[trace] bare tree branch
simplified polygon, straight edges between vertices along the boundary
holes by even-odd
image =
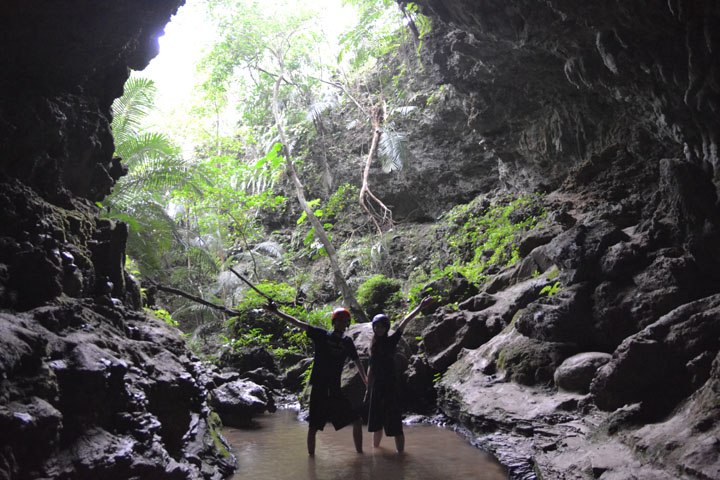
[[[184,297],[194,302],[222,312],[231,316],[237,316],[241,314],[239,311],[227,308],[223,306],[217,305],[202,298],[188,293],[179,289],[162,285],[152,281],[148,282],[158,290]]]
[[[279,75],[276,80],[274,86],[272,104],[272,109],[286,163],[286,170],[295,188],[298,202],[304,211],[317,237],[323,245],[330,261],[336,285],[341,290],[344,301],[353,313],[356,318],[364,322],[368,321],[366,314],[359,305],[352,291],[348,285],[340,269],[336,251],[326,234],[324,229],[308,204],[305,197],[304,188],[299,178],[293,162],[291,148],[285,133],[279,108],[279,87],[285,72],[285,64],[283,55],[276,58],[279,65]],[[287,36],[288,43],[292,33]]]
[[[346,95],[355,103],[359,110],[368,116],[371,116],[368,112],[350,93],[341,82],[334,82],[323,79],[319,77],[309,76],[308,77],[319,81],[326,84],[330,85],[339,89]]]

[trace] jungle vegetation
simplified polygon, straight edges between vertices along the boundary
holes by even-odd
[[[383,309],[402,311],[421,294],[428,283],[459,274],[480,283],[489,264],[507,264],[516,260],[512,242],[516,232],[535,226],[542,218],[541,207],[527,207],[538,199],[511,199],[504,205],[462,206],[446,215],[445,249],[454,253],[453,259],[436,257],[409,278],[393,279],[371,260],[382,250],[387,232],[395,226],[390,208],[374,194],[368,172],[372,162],[379,162],[386,173],[398,171],[409,161],[407,136],[394,120],[413,111],[405,100],[412,95],[407,76],[421,67],[422,42],[432,25],[411,2],[400,6],[393,0],[345,0],[357,15],[336,41],[319,29],[319,12],[311,0],[261,2],[249,0],[202,0],[218,35],[196,68],[199,79],[191,105],[160,126],[148,127],[147,118],[154,108],[156,88],[152,80],[135,71],[112,110],[116,153],[130,169],[102,205],[104,215],[126,221],[130,227],[127,267],[141,280],[149,310],[184,331],[203,354],[205,343],[219,342],[229,349],[259,343],[280,354],[305,348],[305,340],[286,327],[263,318],[260,308],[270,296],[288,312],[312,324],[327,325],[329,311],[340,303],[350,308],[358,322]],[[326,133],[327,116],[342,111],[361,126],[368,142],[364,161],[352,183],[339,181],[326,161],[334,145]],[[349,267],[337,251],[352,233],[338,226],[348,217],[369,240],[360,254],[369,274],[364,285],[348,285],[344,273]],[[319,258],[329,263],[334,289],[321,288],[310,270]],[[516,222],[507,220],[520,207],[530,212]],[[282,225],[295,224],[291,232]]]

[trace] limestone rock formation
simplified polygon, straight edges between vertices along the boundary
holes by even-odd
[[[487,158],[496,159],[492,171],[501,189],[544,191],[551,216],[548,239],[523,241],[522,261],[491,279],[476,300],[488,311],[499,310],[501,332],[479,346],[470,342],[457,318],[475,319],[478,315],[468,302],[459,312],[439,311],[427,334],[428,364],[444,375],[437,387],[441,409],[475,431],[511,470],[513,478],[600,478],[719,478],[720,450],[711,453],[712,436],[720,432],[716,401],[710,392],[717,388],[717,293],[720,289],[718,245],[718,138],[720,130],[720,63],[720,7],[713,1],[574,2],[419,0],[422,11],[434,19],[432,37],[425,40],[440,82],[452,85],[465,106],[468,138],[483,138],[474,155],[479,168],[487,167]],[[555,377],[563,385],[563,362],[582,352],[601,352],[612,357],[604,366],[591,365],[575,395],[556,390]],[[460,331],[459,339],[436,342],[434,331]],[[519,301],[487,307],[487,295]],[[538,286],[522,299],[518,287],[536,281]],[[542,295],[540,288],[557,284],[555,295]],[[442,351],[454,345],[448,357]]]
[[[211,405],[218,414],[225,425],[233,427],[248,427],[253,417],[268,410],[274,410],[272,400],[265,388],[249,380],[237,380],[225,384],[212,391]]]
[[[114,145],[110,130],[112,100],[120,96],[130,68],[143,69],[158,52],[157,38],[183,0],[93,2],[84,0],[55,3],[11,1],[1,4],[0,146],[0,478],[97,479],[164,478],[187,479],[221,479],[234,470],[234,458],[219,431],[220,425],[208,406],[202,366],[190,356],[179,333],[141,311],[138,283],[124,269],[127,226],[99,218],[95,202],[102,200],[125,170],[118,158],[113,158]]]
[[[584,394],[589,392],[590,385],[599,368],[608,362],[612,358],[610,354],[599,352],[584,352],[568,358],[557,368],[554,374],[554,383],[560,389]]]

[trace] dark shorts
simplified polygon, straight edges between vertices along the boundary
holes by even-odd
[[[392,437],[403,434],[402,419],[402,413],[396,393],[390,390],[386,391],[371,392],[369,402],[368,425],[368,431],[372,432],[384,430],[386,436]]]
[[[308,421],[310,427],[321,431],[329,420],[337,431],[338,430],[352,423],[361,417],[360,413],[343,393],[339,391],[332,390],[326,387],[312,385],[309,406],[309,416]]]

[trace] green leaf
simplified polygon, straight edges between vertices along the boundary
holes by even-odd
[[[405,161],[408,157],[409,153],[407,137],[403,134],[385,128],[380,138],[379,147],[380,157],[382,161],[382,168],[385,173],[402,170]]]

